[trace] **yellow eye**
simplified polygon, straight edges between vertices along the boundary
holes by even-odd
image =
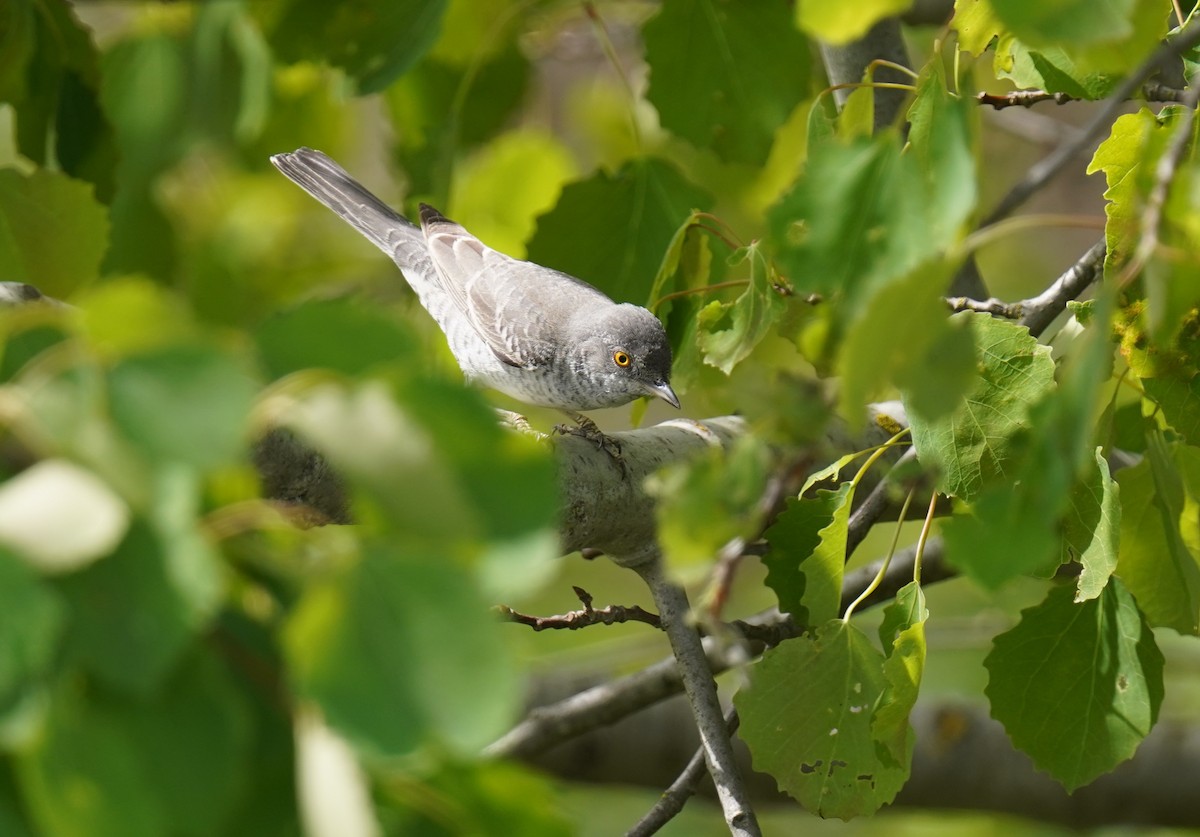
[[[614,362],[621,368],[626,368],[630,366],[631,362],[630,356],[624,351],[619,349],[614,352],[613,357]]]

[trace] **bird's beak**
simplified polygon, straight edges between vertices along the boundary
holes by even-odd
[[[648,394],[661,399],[665,401],[678,410],[681,406],[678,398],[669,384],[664,382],[656,385],[648,385],[647,390]]]

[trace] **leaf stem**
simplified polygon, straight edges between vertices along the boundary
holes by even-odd
[[[892,542],[878,572],[870,583],[855,600],[848,605],[843,617],[843,622],[848,622],[857,606],[873,593],[879,586],[885,576],[896,550],[905,519],[907,511],[915,493],[916,488],[912,488],[908,493],[899,513]]]
[[[935,509],[938,496],[938,492],[934,491],[931,495],[930,502],[922,529],[918,539],[914,558],[913,577],[914,583],[920,584],[922,561],[926,544],[932,524]]]

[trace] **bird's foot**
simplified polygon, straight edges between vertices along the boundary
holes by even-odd
[[[607,453],[612,460],[625,472],[625,465],[619,441],[612,437],[605,435],[591,419],[584,415],[571,411],[564,411],[576,423],[573,425],[559,424],[554,427],[554,432],[563,435],[573,435],[595,443],[599,449]]]
[[[527,418],[523,415],[519,413],[499,408],[494,408],[501,421],[521,433],[541,439],[545,439],[545,434],[539,432],[532,428]]]

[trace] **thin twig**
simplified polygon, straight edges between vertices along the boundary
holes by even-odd
[[[672,819],[681,812],[687,801],[695,794],[697,787],[705,774],[704,748],[697,748],[685,768],[666,790],[654,805],[627,833],[626,837],[647,837],[656,833]],[[735,709],[731,707],[726,713],[724,717],[729,737],[735,733],[739,725],[739,718]]]
[[[1103,106],[1079,134],[1061,144],[1048,155],[1029,169],[1024,178],[1011,189],[980,226],[987,226],[1008,215],[1057,175],[1075,156],[1083,151],[1111,122],[1117,112],[1125,103],[1163,63],[1200,43],[1200,22],[1194,21],[1174,37],[1160,45],[1142,64],[1129,75],[1105,101]]]
[[[1077,298],[1090,284],[1101,276],[1106,252],[1106,242],[1102,239],[1097,242],[1076,262],[1043,292],[1036,297],[1016,303],[1022,308],[1020,323],[1028,328],[1031,335],[1038,337],[1066,307],[1068,302]]]
[[[529,626],[536,632],[547,630],[577,630],[593,625],[610,625],[629,622],[641,622],[661,630],[661,621],[657,615],[637,606],[610,605],[597,610],[592,606],[593,598],[590,593],[575,585],[573,589],[583,605],[583,609],[546,617],[540,617],[520,613],[505,605],[498,605],[494,609],[504,621],[508,621]]]
[[[1036,104],[1047,101],[1052,101],[1060,105],[1081,100],[1079,98],[1063,92],[1050,92],[1042,90],[1017,90],[1002,94],[980,92],[975,96],[976,102],[982,105],[990,106],[997,110],[1016,106],[1028,108]]]
[[[1078,297],[1093,282],[1100,276],[1106,252],[1105,241],[1099,240],[1085,254],[1038,296],[1010,303],[998,299],[976,300],[965,297],[946,297],[945,302],[953,312],[970,311],[1021,321],[1035,337],[1040,335],[1055,317],[1064,310],[1068,302]]]

